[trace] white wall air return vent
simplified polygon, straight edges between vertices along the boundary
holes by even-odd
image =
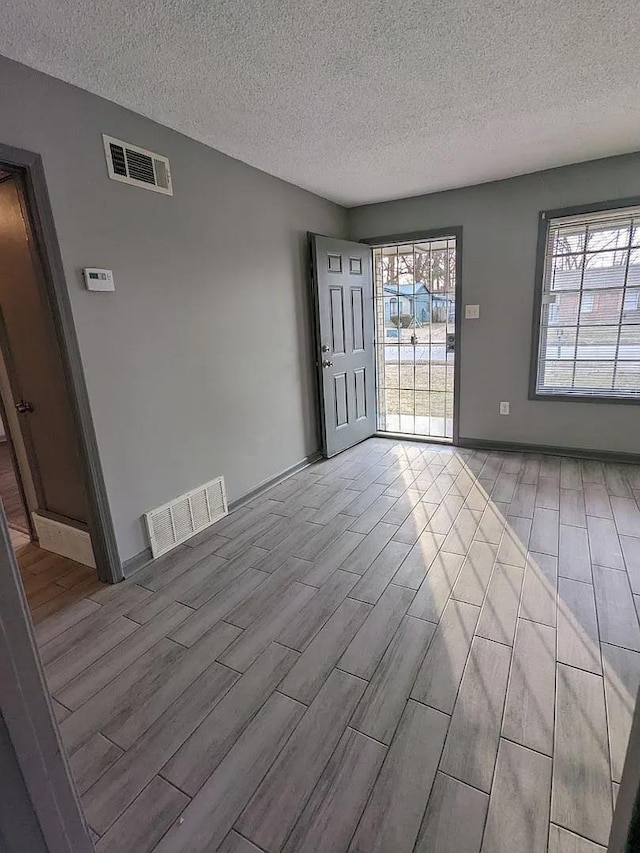
[[[157,557],[183,542],[229,513],[223,476],[183,495],[144,515],[146,525],[153,557]]]
[[[169,195],[173,195],[169,162],[167,158],[126,142],[104,135],[103,138],[109,177],[118,181]]]

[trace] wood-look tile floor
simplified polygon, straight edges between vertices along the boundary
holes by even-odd
[[[0,442],[0,495],[8,524],[16,530],[28,534],[29,528],[22,496],[15,472],[13,459],[10,446],[6,440]]]
[[[121,585],[97,589],[38,622],[36,632],[71,765],[98,851],[143,852],[355,851],[362,853],[556,853],[605,851],[640,675],[640,468],[565,458],[479,452],[376,438],[290,478]]]
[[[10,527],[9,532],[20,570],[23,586],[33,621],[36,625],[62,610],[65,610],[83,599],[88,595],[101,589],[104,585],[99,582],[96,570],[54,553],[40,548],[27,534]]]

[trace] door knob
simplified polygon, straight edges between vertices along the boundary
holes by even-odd
[[[331,367],[333,366],[333,362],[325,359],[325,360],[322,361],[322,366],[326,368],[327,367]]]
[[[30,413],[34,411],[33,405],[27,401],[22,400],[15,405],[16,410],[20,413]]]

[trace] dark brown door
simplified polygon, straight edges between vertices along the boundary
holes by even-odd
[[[52,318],[46,296],[37,249],[31,230],[24,196],[17,176],[0,181],[0,343],[6,363],[16,407],[24,409],[19,417],[41,509],[74,520],[86,523],[88,519],[87,501],[70,404]]]

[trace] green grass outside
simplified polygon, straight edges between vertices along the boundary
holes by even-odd
[[[393,415],[409,415],[441,417],[453,417],[453,365],[446,365],[442,363],[415,363],[411,361],[398,364],[388,363],[384,366],[384,376],[378,375],[379,397],[379,408],[383,413]]]

